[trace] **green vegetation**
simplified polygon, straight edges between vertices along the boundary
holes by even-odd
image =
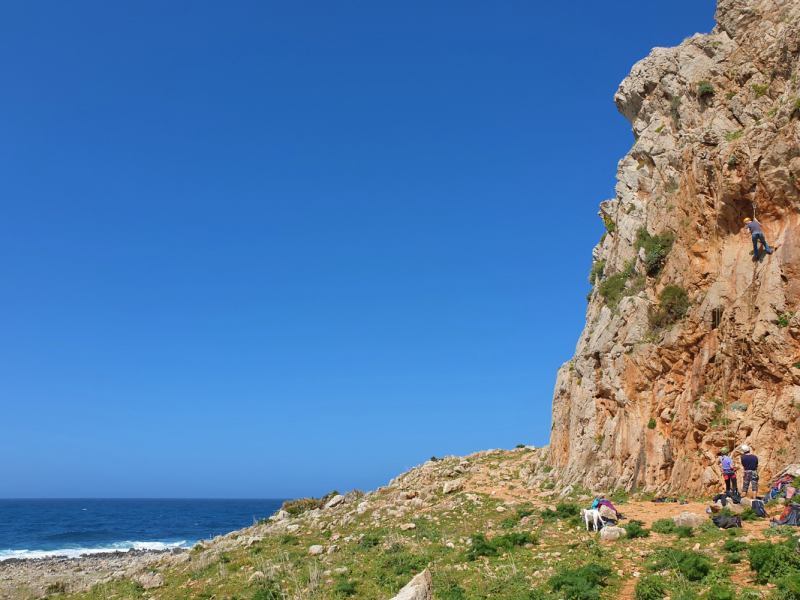
[[[281,507],[281,509],[293,516],[299,515],[307,511],[322,508],[334,496],[339,494],[336,490],[319,499],[311,498],[303,498],[285,501]]]
[[[662,577],[653,575],[649,575],[640,579],[636,584],[634,590],[634,600],[662,600],[667,594],[667,589]]]
[[[662,328],[672,324],[685,317],[691,304],[689,300],[687,292],[680,286],[670,285],[665,287],[659,297],[660,302],[656,310],[651,309],[649,313],[650,324],[656,329]]]
[[[732,92],[734,91],[726,93],[726,98],[729,100],[733,99],[736,96],[737,92]]]
[[[591,563],[575,569],[567,569],[563,570],[549,581],[549,585],[554,592],[561,592],[563,596],[569,600],[599,600],[600,597],[598,587],[603,586],[607,577],[611,574],[611,570],[605,567]]]
[[[708,95],[712,95],[712,96],[716,93],[714,87],[709,82],[705,81],[698,82],[697,93],[697,97],[701,98]]]
[[[725,139],[728,143],[736,140],[740,138],[744,135],[744,130],[730,131],[725,134]]]
[[[511,533],[495,537],[491,540],[487,540],[483,534],[477,534],[471,537],[472,542],[471,549],[465,554],[468,560],[473,561],[480,556],[497,556],[499,551],[504,550],[511,551],[516,546],[522,546],[526,544],[538,544],[538,538],[536,535],[527,533]]]
[[[651,528],[653,532],[661,534],[670,534],[676,532],[676,526],[674,520],[670,518],[663,518],[658,520],[653,524]]]
[[[601,260],[594,262],[590,271],[589,278],[590,283],[593,285],[599,280],[602,279],[604,270],[607,262],[606,258]]]
[[[757,573],[756,580],[759,584],[770,582],[774,583],[787,576],[795,576],[800,575],[800,556],[793,551],[796,544],[796,538],[790,538],[785,541],[776,544],[764,543],[751,544],[748,553],[748,557],[751,569]]]
[[[662,124],[662,125],[655,129],[656,134],[657,133],[661,133],[663,130],[665,126],[665,125]]]
[[[603,214],[603,219],[604,225],[608,234],[613,234],[616,229],[616,223],[608,217]]]
[[[643,247],[645,251],[645,258],[644,263],[648,276],[657,276],[662,270],[668,255],[673,247],[675,236],[671,231],[667,231],[663,232],[659,235],[651,236],[648,232],[646,227],[640,227],[637,231],[634,247],[637,251]]]
[[[676,128],[680,128],[680,106],[682,101],[680,97],[675,97],[670,100],[670,113],[673,119],[673,123]]]
[[[690,526],[681,526],[676,528],[677,537],[680,539],[687,539],[693,536],[693,528]]]
[[[728,158],[727,163],[727,165],[732,167],[737,165],[738,164],[738,160],[737,155],[733,154]]]
[[[653,418],[651,417],[648,423],[647,427],[652,430],[656,428],[657,424],[655,418]]]
[[[641,527],[645,524],[641,521],[637,520],[633,520],[624,525],[623,523],[622,527],[626,532],[626,538],[630,539],[639,538],[649,537],[651,531]]]
[[[698,552],[669,548],[656,555],[656,559],[652,567],[653,570],[660,571],[667,569],[674,569],[689,581],[699,581],[705,578],[711,570],[711,564],[703,555]]]
[[[777,326],[780,328],[784,328],[789,326],[790,322],[789,318],[785,315],[780,315],[778,318],[777,322]]]
[[[579,516],[581,507],[579,505],[564,503],[558,503],[555,511],[549,510],[543,510],[541,516],[544,521],[553,521],[561,519],[567,519],[574,516]]]
[[[755,84],[750,87],[754,90],[756,94],[756,98],[760,98],[767,94],[770,85],[759,85]]]

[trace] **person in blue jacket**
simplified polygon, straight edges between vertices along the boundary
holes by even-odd
[[[728,454],[728,448],[726,447],[721,449],[720,454],[720,462],[722,467],[724,480],[726,487],[726,492],[732,490],[738,493],[738,486],[737,479],[732,460]]]
[[[773,253],[766,241],[760,226],[758,222],[749,218],[744,219],[745,226],[751,235],[754,251],[754,261],[759,260],[759,242],[762,244],[767,254],[770,255]]]

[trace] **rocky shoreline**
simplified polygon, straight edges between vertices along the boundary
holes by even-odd
[[[141,550],[131,549],[125,552],[121,551],[83,555],[79,557],[53,556],[38,558],[12,558],[0,561],[0,599],[17,600],[24,598],[39,597],[54,593],[87,591],[97,584],[105,584],[127,579],[135,580],[145,589],[159,587],[163,581],[160,570],[190,561],[189,549],[174,548],[163,550]]]

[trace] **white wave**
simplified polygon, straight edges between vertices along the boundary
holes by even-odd
[[[0,550],[0,561],[12,558],[26,559],[41,558],[56,556],[65,556],[71,558],[79,557],[83,555],[105,553],[119,551],[126,551],[132,548],[138,550],[164,550],[174,548],[191,548],[194,544],[183,540],[172,542],[150,542],[128,541],[115,543],[95,548],[88,548],[76,547],[42,550]]]

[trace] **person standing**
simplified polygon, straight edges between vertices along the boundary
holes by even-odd
[[[751,235],[754,251],[754,261],[759,260],[759,241],[763,246],[767,254],[770,255],[773,253],[766,241],[760,226],[758,222],[749,218],[744,219],[745,226]]]
[[[738,486],[737,479],[732,459],[728,455],[728,450],[726,446],[720,452],[720,461],[723,472],[723,477],[726,487],[726,492],[732,490],[738,493]]]
[[[743,488],[742,492],[746,496],[748,492],[748,488],[752,486],[752,497],[756,498],[759,477],[757,472],[758,466],[758,458],[751,451],[750,447],[746,445],[742,445],[741,449],[743,453],[741,457],[741,462],[744,470],[743,477]]]

